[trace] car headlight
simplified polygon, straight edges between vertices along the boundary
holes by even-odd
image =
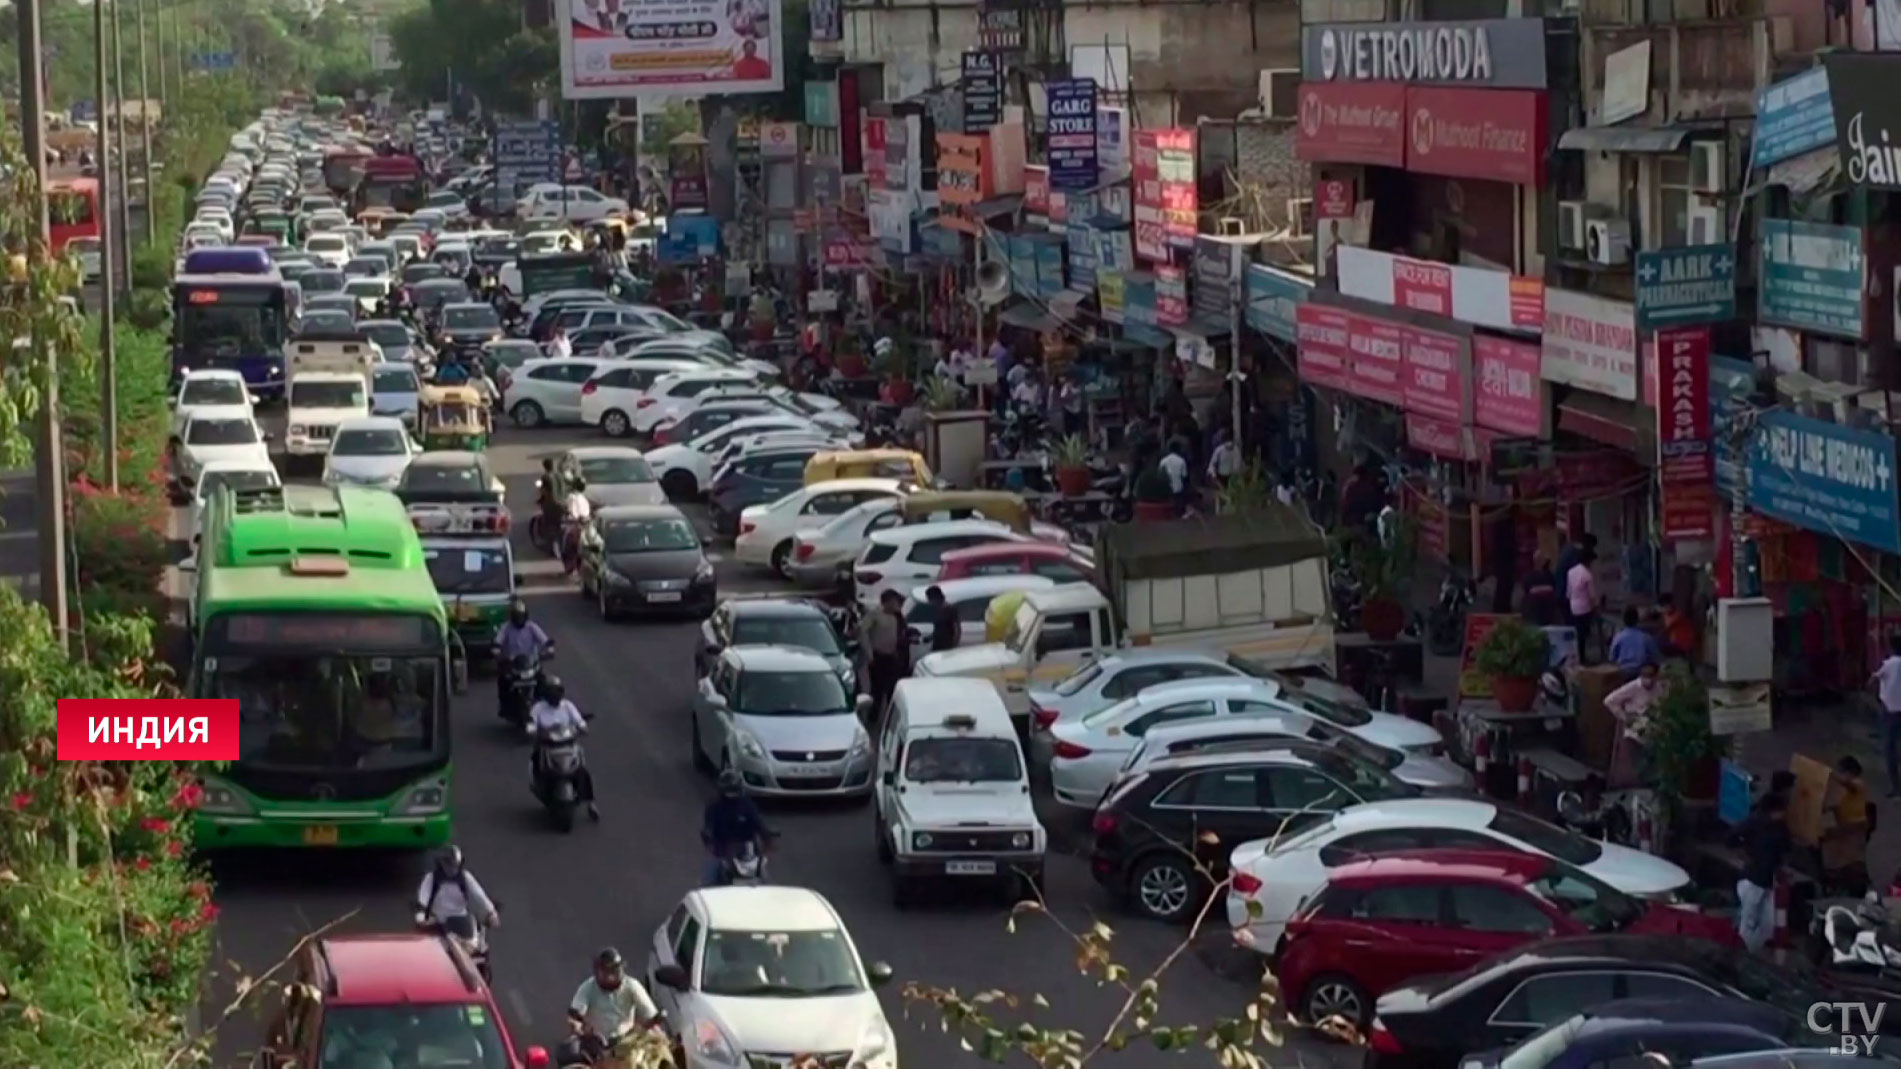
[[[702,583],[711,582],[715,576],[715,571],[713,565],[709,562],[703,562],[696,571],[693,578],[696,583]]]
[[[610,569],[603,570],[603,575],[609,585],[622,586],[632,585],[632,580],[617,571]]]
[[[929,849],[932,845],[934,840],[931,834],[926,832],[913,833],[912,840],[913,849],[922,850]]]
[[[868,1022],[852,1053],[850,1061],[854,1067],[886,1058],[895,1051],[895,1039],[887,1023],[880,1017]]]
[[[870,752],[870,736],[861,728],[857,731],[850,748],[849,756],[855,757]]]
[[[1021,850],[1025,850],[1029,849],[1033,841],[1033,836],[1028,831],[1018,832],[1012,836],[1011,843],[1013,849]]]
[[[737,1066],[742,1062],[739,1053],[720,1027],[715,1022],[705,1019],[696,1020],[691,1040],[693,1053],[702,1059],[720,1064]]]
[[[447,794],[447,781],[437,780],[417,786],[412,789],[394,811],[394,815],[418,815],[440,813],[446,810]]]
[[[734,732],[733,741],[743,756],[756,760],[764,760],[767,755],[766,750],[757,738],[744,732]]]
[[[255,811],[242,794],[233,788],[213,781],[209,781],[203,784],[203,793],[198,810],[203,813],[217,815],[248,815]]]

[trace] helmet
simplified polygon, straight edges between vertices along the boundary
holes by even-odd
[[[615,969],[624,967],[624,960],[620,952],[615,947],[607,947],[598,952],[594,960],[594,966],[598,969]]]
[[[508,611],[510,621],[518,627],[525,625],[529,619],[529,609],[526,603],[520,597],[510,601]]]
[[[558,676],[550,675],[544,679],[541,689],[543,699],[552,705],[558,704],[565,699],[565,685]]]
[[[438,872],[448,875],[459,873],[463,867],[463,855],[458,846],[449,845],[437,853],[434,863]]]
[[[718,788],[722,796],[731,797],[736,797],[743,793],[744,787],[744,779],[738,770],[729,767],[720,771],[718,778]]]

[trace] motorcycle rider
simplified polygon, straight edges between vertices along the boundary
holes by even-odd
[[[570,484],[562,504],[563,510],[563,523],[560,547],[560,555],[567,573],[572,573],[578,563],[579,536],[581,528],[591,519],[591,503],[587,497],[585,480],[577,475]]]
[[[471,872],[466,869],[462,852],[457,846],[451,845],[438,852],[431,870],[425,874],[418,888],[414,909],[419,923],[431,922],[445,926],[452,918],[469,917],[481,926],[491,929],[499,927],[499,915],[497,907]]]
[[[508,621],[498,630],[495,640],[495,655],[498,668],[497,677],[498,715],[505,712],[510,684],[509,674],[505,669],[518,655],[537,660],[553,654],[554,642],[540,625],[530,619],[529,610],[525,602],[518,597],[510,601]]]
[[[562,1066],[589,1064],[606,1049],[609,1040],[620,1035],[630,1025],[643,1028],[655,1026],[661,1019],[661,1012],[642,983],[626,976],[624,960],[618,950],[610,947],[599,952],[594,959],[592,975],[577,988],[569,1007],[568,1020],[572,1034],[561,1043],[557,1051],[556,1064]]]
[[[727,768],[720,772],[718,780],[719,795],[706,806],[701,836],[708,850],[708,856],[702,871],[702,886],[713,887],[723,883],[726,877],[724,861],[746,843],[762,844],[771,834],[756,803],[746,794],[743,777],[737,769]]]
[[[564,684],[557,676],[549,676],[543,681],[540,699],[530,711],[528,729],[537,742],[531,758],[531,776],[539,778],[543,760],[542,741],[546,735],[560,729],[572,729],[577,736],[587,732],[587,722],[573,702],[566,699]],[[599,821],[600,814],[596,803],[591,775],[584,758],[574,772],[576,796],[586,805],[590,819]]]

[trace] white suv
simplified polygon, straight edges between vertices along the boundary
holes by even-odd
[[[517,212],[521,218],[535,221],[563,219],[573,222],[590,222],[616,215],[626,215],[629,209],[627,202],[619,198],[608,197],[589,187],[574,185],[566,186],[550,183],[541,183],[532,187],[517,204]]]
[[[1018,542],[1031,540],[1004,525],[988,520],[955,520],[942,522],[903,525],[872,534],[852,567],[855,599],[863,611],[875,611],[884,592],[888,590],[906,596],[938,575],[943,555],[954,550],[999,542]]]
[[[634,412],[634,430],[642,434],[650,434],[659,424],[675,422],[694,406],[702,396],[729,393],[760,394],[759,379],[743,371],[719,369],[693,369],[668,374],[653,380]]]

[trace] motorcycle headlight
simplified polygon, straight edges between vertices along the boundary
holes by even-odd
[[[395,815],[419,815],[439,813],[445,811],[447,803],[447,781],[436,780],[412,788],[404,799],[395,809]]]
[[[735,732],[733,736],[734,743],[745,757],[757,760],[764,760],[767,755],[766,750],[756,737],[742,732]]]
[[[250,815],[254,810],[242,794],[230,787],[214,782],[206,782],[203,786],[203,793],[198,810],[203,813],[217,815]]]

